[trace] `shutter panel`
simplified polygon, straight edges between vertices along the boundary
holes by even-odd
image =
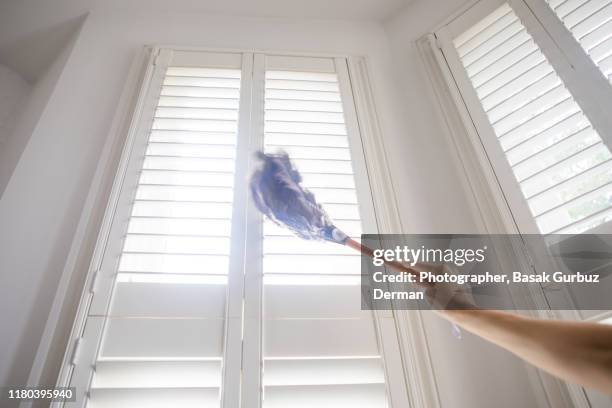
[[[546,0],[549,5],[580,44],[608,80],[612,82],[612,0]]]
[[[170,66],[166,71],[142,164],[117,272],[114,291],[90,392],[89,407],[218,407],[221,383],[231,225],[241,69],[220,68],[213,65],[213,69],[189,66]],[[179,52],[172,62],[190,61],[196,56]]]
[[[479,98],[539,228],[542,233],[580,233],[612,219],[612,156],[557,74],[510,6],[506,4],[454,39],[454,45]],[[581,3],[597,2],[567,0],[563,2],[550,0],[560,9]],[[590,13],[581,12],[581,18],[573,17],[573,21],[582,21]]]
[[[333,244],[301,240],[266,220],[263,229],[264,314],[263,325],[264,368],[262,381],[264,389],[263,404],[265,408],[292,407],[385,407],[386,403],[383,369],[372,314],[360,309],[360,256],[347,248]],[[357,239],[361,233],[360,215],[338,80],[332,59],[303,59],[288,57],[267,57],[265,79],[264,147],[266,152],[287,151],[303,175],[303,185],[312,190],[339,227]]]

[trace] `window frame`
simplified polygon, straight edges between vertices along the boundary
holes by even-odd
[[[141,89],[137,93],[134,111],[122,120],[125,129],[118,131],[119,144],[123,146],[116,171],[107,171],[112,187],[101,227],[97,232],[98,237],[70,337],[57,382],[58,386],[66,386],[76,375],[82,385],[88,384],[92,377],[85,374],[97,354],[98,345],[83,341],[84,337],[92,336],[100,340],[103,329],[103,317],[89,318],[92,323],[88,325],[88,317],[94,291],[101,285],[110,284],[99,279],[100,264],[107,244],[111,238],[112,220],[121,196],[120,192],[134,142],[147,109],[156,109],[149,105],[155,98],[147,98],[150,89],[156,84],[161,86],[165,69],[159,69],[159,65],[167,64],[168,55],[163,50],[233,53],[251,56],[250,63],[243,58],[242,73],[257,69],[257,57],[271,52],[255,53],[251,50],[204,49],[195,47],[154,46],[146,48],[141,57],[139,74],[133,75],[131,86]],[[343,62],[338,75],[343,77],[341,93],[350,92],[343,100],[347,121],[353,154],[356,147],[361,153],[360,158],[352,162],[368,176],[361,181],[381,191],[394,193],[384,157],[384,146],[380,137],[380,128],[374,107],[373,95],[370,87],[365,58],[342,55],[327,55],[290,52],[280,52],[273,55],[330,57]],[[404,377],[405,369],[402,364],[411,361],[405,354],[404,348],[396,336],[402,325],[411,324],[415,327],[415,322],[407,314],[400,319],[391,311],[377,311],[375,320],[379,329],[379,342],[388,378],[395,378],[394,382],[387,381],[389,401],[396,406],[410,406],[409,400],[415,401],[414,390],[420,390],[421,383],[431,380],[431,367],[422,363],[429,360],[424,349],[419,357],[420,371],[429,370],[430,375],[425,378]],[[263,130],[263,81],[250,87],[242,87],[241,94],[240,132],[250,133],[259,126],[258,116]],[[250,401],[247,397],[261,388],[260,376],[250,385],[241,389],[240,382],[228,380],[240,368],[243,352],[234,354],[232,361],[225,360],[223,376],[223,388],[231,387],[243,393],[223,392],[222,407],[238,407],[241,400]],[[401,224],[395,193],[390,200],[383,200],[379,192],[371,190],[372,198],[366,201],[371,209],[372,221],[382,229],[395,232]],[[247,98],[255,98],[260,91],[262,96],[261,115],[252,115],[254,120],[241,120],[251,113],[242,109],[245,88],[252,88],[253,95],[248,94]],[[246,285],[228,279],[228,290],[244,291],[246,296],[258,299],[252,306],[256,311],[261,305],[261,296],[256,294],[257,286],[247,278]],[[255,137],[247,137],[252,146],[237,146],[237,158],[248,156],[257,142]],[[417,395],[416,400],[432,401],[430,406],[438,406],[437,395]],[[234,224],[255,218],[233,213]],[[236,179],[252,170],[245,165],[236,170]],[[251,342],[252,354],[261,353],[261,343]],[[257,364],[246,364],[244,370],[259,370],[261,355]],[[226,337],[225,344],[231,341],[234,346],[241,340],[235,336]],[[385,205],[378,209],[371,199],[377,198]],[[237,304],[229,307],[226,319],[230,321],[233,316],[231,307],[236,308]],[[410,333],[413,339],[422,337],[423,333]],[[257,233],[257,229],[251,226],[246,234]],[[262,323],[255,318],[251,323],[256,326]],[[425,388],[432,390],[436,388],[430,382]],[[100,162],[99,169],[104,168],[107,162]],[[242,253],[248,262],[250,253]],[[130,97],[124,94],[121,98],[130,101]],[[238,329],[236,325],[231,331],[237,333]],[[108,305],[110,297],[101,305]],[[240,205],[234,204],[234,213]],[[380,331],[389,332],[384,337]],[[247,208],[243,205],[238,212]],[[253,111],[259,108],[253,105]],[[403,361],[396,357],[403,356]],[[353,146],[358,141],[358,147]]]

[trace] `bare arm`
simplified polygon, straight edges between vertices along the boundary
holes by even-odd
[[[612,325],[583,322],[532,319],[501,311],[480,309],[474,306],[464,292],[455,290],[452,285],[439,283],[419,282],[418,286],[425,290],[429,302],[446,319],[483,338],[509,351],[532,364],[564,380],[607,393],[612,395]],[[411,270],[418,271],[431,271],[435,273],[449,272],[448,266],[419,263]]]
[[[440,312],[442,316],[469,331],[487,340],[504,348],[534,365],[562,379],[607,393],[612,395],[612,326],[593,323],[530,319],[505,312],[489,310],[468,309],[464,310],[446,310]]]

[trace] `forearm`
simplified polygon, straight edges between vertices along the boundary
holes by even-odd
[[[589,323],[536,320],[527,318],[500,311],[477,310],[450,310],[439,312],[446,318],[475,334],[506,349],[527,361],[563,379],[612,394],[612,327]]]

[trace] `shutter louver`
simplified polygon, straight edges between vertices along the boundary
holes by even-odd
[[[88,407],[218,407],[221,379],[229,256],[240,79],[240,70],[179,67],[169,67],[166,72],[150,134],[120,259],[111,306],[90,392]]]
[[[454,43],[462,63],[472,83],[539,228],[542,233],[580,233],[612,219],[612,155],[546,58],[509,5],[505,4],[455,39]],[[581,4],[594,3],[587,8],[592,11],[609,2],[583,1],[550,1],[551,5],[558,10],[568,8],[575,9]],[[584,10],[572,20],[587,21],[589,13]]]
[[[360,311],[360,256],[349,249],[333,244],[300,240],[268,221],[264,221],[263,261],[264,283],[263,342],[264,346],[263,403],[264,408],[289,407],[386,407],[386,399],[382,362],[378,349],[372,312]],[[339,227],[355,238],[361,234],[360,215],[338,80],[335,73],[267,69],[265,87],[264,145],[267,152],[287,151],[303,176],[303,184],[313,192]]]
[[[612,83],[612,0],[546,0],[549,5],[580,44],[590,57],[594,63],[598,66],[604,76]]]

